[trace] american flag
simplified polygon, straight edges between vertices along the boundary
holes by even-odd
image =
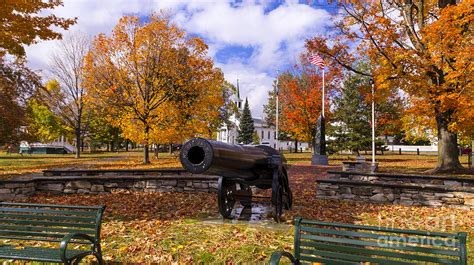
[[[322,58],[316,54],[317,55],[313,55],[313,53],[309,58],[310,63],[319,67],[322,68],[324,67],[324,62]]]

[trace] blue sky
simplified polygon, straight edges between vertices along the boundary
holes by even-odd
[[[248,97],[253,116],[262,116],[263,105],[267,100],[267,94],[278,71],[282,71],[295,63],[299,55],[304,49],[304,39],[327,32],[331,23],[330,19],[337,11],[334,4],[328,5],[324,0],[286,1],[244,0],[240,1],[182,0],[77,0],[64,0],[64,6],[53,10],[54,14],[65,17],[78,17],[78,23],[71,28],[70,32],[82,32],[94,37],[99,33],[109,34],[121,16],[133,14],[145,18],[152,12],[164,10],[171,14],[172,20],[190,34],[203,38],[209,46],[209,55],[214,59],[216,66],[223,70],[226,80],[235,84],[238,78],[242,97]],[[56,47],[56,41],[47,41],[26,48],[30,66],[41,71],[47,79],[49,58]]]

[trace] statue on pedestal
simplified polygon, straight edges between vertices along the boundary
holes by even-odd
[[[317,123],[316,133],[315,140],[315,152],[312,157],[312,165],[328,165],[328,158],[326,154],[325,132],[325,121],[323,116],[322,115],[318,118]]]

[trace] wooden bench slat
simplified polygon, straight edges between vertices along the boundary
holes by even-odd
[[[0,230],[5,230],[22,231],[43,232],[53,232],[65,234],[72,233],[78,233],[87,234],[93,236],[94,236],[96,231],[91,229],[87,230],[82,229],[60,228],[53,227],[35,226],[28,226],[22,225],[18,226],[14,225],[1,225],[0,223]]]
[[[356,255],[344,253],[328,251],[315,250],[311,250],[302,248],[301,250],[300,248],[301,253],[305,254],[314,255],[326,258],[333,258],[357,262],[373,262],[378,264],[397,265],[412,265],[417,263],[398,261],[392,261],[384,259],[379,258],[375,258],[368,256]]]
[[[399,241],[396,239],[402,239],[407,238],[397,235],[380,234],[364,232],[360,232],[345,230],[328,229],[320,228],[313,227],[301,226],[300,231],[321,234],[327,234],[343,236],[365,238],[378,239],[382,238],[386,238],[386,241]],[[429,238],[424,236],[424,238],[420,237],[419,236],[420,242],[416,242],[417,244],[431,246],[445,246],[458,248],[459,244],[457,241],[437,239],[438,238]],[[454,246],[450,245],[454,242]],[[426,238],[428,240],[422,240]]]
[[[300,238],[305,239],[325,242],[340,243],[353,245],[364,246],[370,246],[375,247],[386,248],[416,252],[424,252],[432,254],[436,254],[452,256],[458,256],[459,252],[454,251],[450,250],[438,249],[414,246],[403,246],[392,244],[388,244],[382,245],[377,242],[373,241],[368,241],[358,240],[343,238],[339,238],[320,236],[313,235],[301,234]]]
[[[2,223],[17,224],[23,224],[28,225],[28,224],[44,226],[55,226],[70,227],[91,228],[95,228],[97,224],[81,223],[62,222],[58,222],[38,221],[27,220],[9,219],[4,219],[0,218],[0,224]]]
[[[96,211],[100,210],[102,208],[99,206],[83,206],[67,205],[63,205],[43,204],[39,204],[23,203],[3,202],[1,202],[0,205],[12,206],[16,206],[35,207],[40,207],[55,208],[59,208],[78,209],[88,209]]]
[[[84,216],[97,216],[97,212],[95,211],[78,211],[58,210],[43,209],[25,208],[4,207],[0,207],[0,212],[18,212],[33,213],[54,214],[68,215],[77,216],[75,215]]]
[[[69,216],[60,216],[44,215],[22,214],[18,214],[2,213],[0,216],[0,221],[2,218],[11,219],[19,219],[23,220],[23,219],[44,220],[66,221],[69,221],[85,223],[95,223],[96,221],[95,217],[93,218]]]
[[[311,224],[316,225],[333,227],[348,228],[362,230],[386,232],[400,233],[416,235],[433,236],[449,238],[457,238],[457,235],[448,233],[438,232],[425,231],[415,230],[407,230],[394,228],[390,228],[371,226],[358,225],[338,223],[334,223],[318,221],[302,219],[301,224]]]
[[[312,247],[318,249],[325,249],[327,250],[336,249],[341,252],[358,253],[371,255],[382,256],[412,260],[441,263],[448,264],[456,264],[460,261],[457,259],[449,259],[432,256],[426,256],[414,254],[410,254],[401,252],[391,251],[376,249],[371,249],[360,247],[354,247],[342,245],[322,243],[310,242],[305,242],[301,242],[301,246],[306,247]]]
[[[52,242],[57,242],[57,243],[61,242],[61,239],[63,238],[50,238],[30,237],[12,236],[8,235],[0,235],[0,240],[14,240],[29,241],[33,241]],[[90,242],[88,241],[79,241],[77,240],[72,242],[75,244],[88,244],[89,246]]]
[[[316,257],[301,255],[300,258],[300,260],[313,262],[326,264],[341,265],[360,265],[360,262],[355,262],[345,261],[330,259],[326,258]]]
[[[48,249],[50,248],[31,247],[27,247],[19,249],[11,246],[0,246],[0,258],[18,259],[25,260],[34,260],[48,262],[62,262],[58,254],[60,250],[56,248]],[[86,250],[68,250],[67,256],[71,257],[78,254],[90,252]]]
[[[0,230],[0,235],[6,236],[5,235],[24,236],[36,237],[49,238],[62,238],[66,235],[65,234],[51,233],[42,232],[26,231],[6,230]]]

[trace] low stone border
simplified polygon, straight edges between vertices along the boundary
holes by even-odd
[[[374,173],[364,172],[356,171],[358,172],[338,171],[328,171],[329,179],[354,180],[366,181],[370,182],[375,181],[381,181],[397,183],[407,183],[426,184],[430,184],[451,186],[455,186],[474,187],[474,178],[467,178],[451,176],[431,176],[425,175],[403,174]]]
[[[386,203],[409,205],[420,205],[438,207],[444,206],[451,207],[456,207],[468,209],[474,209],[474,179],[461,178],[457,177],[432,176],[410,175],[395,175],[379,173],[348,172],[330,171],[329,178],[325,179],[317,180],[317,198],[328,199],[336,199]]]
[[[60,194],[70,194],[74,193],[91,194],[109,193],[114,190],[128,190],[152,192],[217,192],[218,176],[198,175],[192,174],[182,170],[173,170],[155,171],[149,175],[144,173],[131,175],[125,175],[108,171],[102,174],[93,176],[87,175],[67,176],[37,177],[26,180],[6,180],[0,181],[0,200],[5,200],[25,197],[33,195],[37,192],[44,192]]]

